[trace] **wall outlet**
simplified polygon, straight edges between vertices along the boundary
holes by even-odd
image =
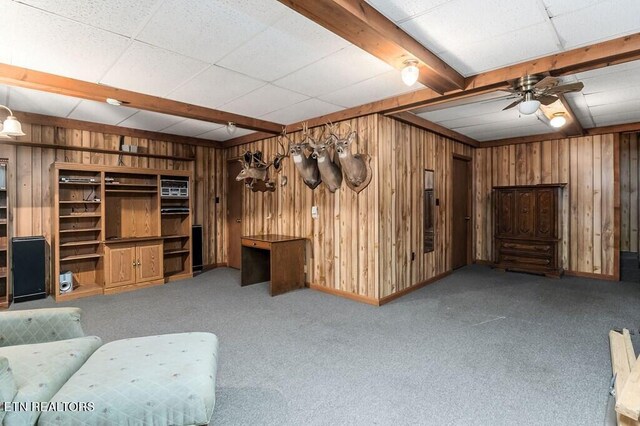
[[[313,219],[318,219],[319,217],[319,213],[318,206],[312,206],[311,211],[311,215]]]

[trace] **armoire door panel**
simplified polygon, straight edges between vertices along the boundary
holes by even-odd
[[[536,204],[537,212],[536,217],[537,221],[536,226],[536,233],[538,237],[547,237],[554,238],[555,222],[554,218],[555,212],[554,192],[550,189],[541,189],[536,192]]]
[[[516,235],[521,236],[529,237],[535,235],[535,197],[533,191],[524,190],[516,192]]]

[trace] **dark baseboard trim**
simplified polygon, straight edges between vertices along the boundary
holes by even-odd
[[[451,274],[453,271],[448,271],[438,275],[399,291],[393,294],[384,297],[379,300],[379,305],[381,306],[405,295],[426,286],[439,280]]]
[[[313,284],[306,284],[310,289],[333,295],[345,298],[359,302],[364,303],[375,306],[379,306],[380,304],[378,299],[368,297],[348,292],[341,290],[330,288],[324,286]]]

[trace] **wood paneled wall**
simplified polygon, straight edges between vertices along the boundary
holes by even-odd
[[[634,133],[621,135],[620,144],[620,185],[621,191],[620,195],[621,207],[621,226],[620,245],[622,251],[635,252],[639,252],[639,188],[640,184],[639,177],[639,155],[640,134]]]
[[[569,272],[615,278],[618,273],[619,237],[615,232],[619,227],[618,146],[618,135],[607,134],[603,135],[476,149],[474,153],[474,193],[475,213],[474,217],[475,259],[489,262],[493,256],[493,242],[491,190],[494,185],[510,185],[552,183],[568,183],[563,195],[563,267]]]
[[[86,147],[117,150],[120,142],[120,135],[23,123],[23,129],[27,135],[21,138],[24,142],[51,145],[51,148],[0,144],[0,158],[9,158],[10,205],[15,207],[11,213],[12,236],[44,235],[50,243],[51,225],[51,185],[49,168],[54,161],[86,164],[119,165],[119,155],[74,150],[73,147]],[[204,224],[204,262],[208,264],[224,262],[223,255],[217,248],[218,244],[224,237],[224,228],[221,224],[222,204],[214,204],[215,195],[222,196],[222,181],[217,177],[222,169],[224,161],[224,151],[212,148],[125,136],[124,143],[138,146],[150,153],[164,155],[168,158],[155,158],[122,156],[122,164],[133,167],[190,170],[194,171],[194,223]],[[183,157],[195,156],[195,161],[177,161],[170,156]]]
[[[380,294],[382,299],[451,271],[451,264],[452,164],[454,153],[471,157],[473,148],[424,130],[381,115],[379,122],[379,171],[380,187],[379,222]],[[440,205],[435,207],[435,246],[432,252],[423,254],[423,221],[424,169],[434,170],[435,184],[434,197],[440,200]],[[415,260],[411,260],[415,252]]]

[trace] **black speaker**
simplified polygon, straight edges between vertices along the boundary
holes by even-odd
[[[192,265],[193,271],[203,271],[203,229],[202,225],[192,225]]]
[[[38,299],[47,297],[46,290],[46,269],[45,258],[46,242],[43,236],[33,236],[31,237],[16,237],[12,238],[12,271],[14,295],[14,302],[19,303],[24,301]]]

